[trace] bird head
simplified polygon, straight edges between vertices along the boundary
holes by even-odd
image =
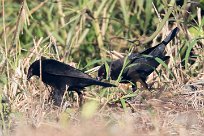
[[[107,74],[105,66],[105,64],[104,64],[99,68],[98,73],[98,80],[100,80],[105,79]]]
[[[27,76],[27,80],[29,80],[33,75],[40,76],[40,62],[38,59],[37,61],[33,62],[30,67],[29,67]]]

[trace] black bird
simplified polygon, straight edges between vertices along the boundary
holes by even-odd
[[[147,89],[148,89],[148,86],[146,82],[147,77],[157,68],[159,64],[155,59],[155,58],[159,58],[164,61],[169,59],[169,56],[165,56],[165,55],[164,51],[166,46],[176,35],[179,31],[179,28],[176,27],[174,30],[172,30],[170,34],[159,44],[151,48],[149,48],[140,53],[133,53],[129,55],[126,62],[127,62],[126,66],[123,71],[121,77],[120,83],[127,83],[131,82],[132,84],[132,90],[134,91],[137,89],[136,84],[137,80],[138,81]],[[112,80],[117,80],[119,76],[124,64],[125,58],[123,58],[108,63],[110,69],[109,73]],[[107,73],[106,71],[105,64],[104,64],[99,68],[98,72],[98,76],[99,80],[103,79],[107,77]]]
[[[53,98],[55,102],[55,104],[59,106],[61,103],[63,95],[66,89],[67,90],[71,91],[75,91],[78,93],[80,100],[80,107],[82,104],[83,96],[80,90],[83,89],[88,86],[95,85],[99,85],[105,87],[116,87],[116,86],[112,84],[99,81],[86,74],[79,70],[64,63],[57,61],[53,59],[41,59],[41,61],[37,60],[31,64],[28,71],[27,78],[28,80],[34,75],[42,78],[42,81],[46,84],[52,87],[53,91]]]

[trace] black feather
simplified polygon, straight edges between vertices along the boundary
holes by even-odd
[[[59,96],[55,97],[58,104],[61,103],[61,99],[64,93],[64,92],[66,89],[71,91],[71,90],[75,91],[79,94],[81,94],[80,90],[88,86],[95,85],[99,85],[105,87],[116,87],[116,86],[112,84],[99,81],[86,74],[79,70],[64,63],[57,61],[53,59],[42,59],[41,61],[39,60],[33,62],[29,68],[27,78],[29,79],[34,75],[39,77],[41,76],[44,83],[51,86],[55,92],[53,93],[58,95]]]

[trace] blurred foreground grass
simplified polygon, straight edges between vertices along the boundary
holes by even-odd
[[[144,135],[164,135],[173,134],[184,135],[193,134],[200,135],[203,131],[203,120],[204,62],[203,39],[204,35],[203,0],[190,3],[186,1],[180,6],[175,4],[174,0],[168,1],[144,0],[106,0],[98,1],[80,0],[76,1],[56,0],[34,1],[2,0],[1,5],[0,46],[0,98],[1,102],[0,107],[0,122],[2,134],[7,135],[35,135],[63,135],[67,134],[84,135],[132,135],[144,133]],[[177,25],[181,30],[177,38],[167,46],[166,50],[170,58],[167,65],[169,70],[164,67],[160,66],[155,73],[149,77],[148,83],[153,85],[152,93],[142,89],[133,94],[128,85],[121,85],[117,88],[105,89],[97,87],[90,87],[86,89],[85,94],[86,102],[81,111],[77,108],[76,100],[78,98],[72,92],[64,96],[70,96],[65,98],[65,104],[59,108],[54,107],[48,100],[49,94],[48,88],[36,79],[28,83],[26,79],[27,70],[30,63],[42,56],[59,60],[72,65],[84,71],[88,70],[103,63],[107,60],[115,59],[122,55],[126,55],[130,52],[137,52],[149,47],[154,46],[170,32]],[[96,72],[90,73],[95,78]],[[176,77],[173,78],[171,73]]]

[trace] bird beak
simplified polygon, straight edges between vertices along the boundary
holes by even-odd
[[[30,73],[28,73],[27,78],[28,81],[32,76]]]

